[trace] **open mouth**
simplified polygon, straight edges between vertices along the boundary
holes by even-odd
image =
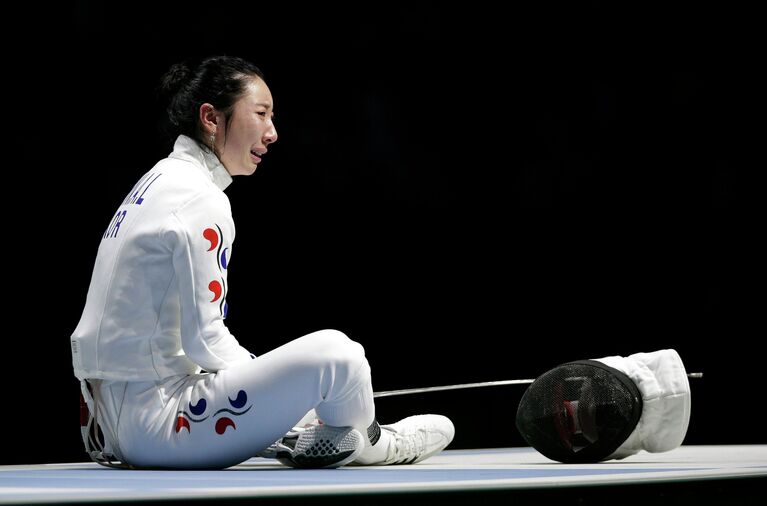
[[[250,153],[252,162],[256,164],[257,164],[261,162],[261,158],[255,150],[251,150]]]

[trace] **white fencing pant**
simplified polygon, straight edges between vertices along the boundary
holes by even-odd
[[[114,455],[123,462],[139,467],[182,468],[224,468],[248,460],[280,438],[313,409],[325,424],[342,427],[351,426],[365,434],[375,417],[370,368],[362,346],[338,331],[322,330],[297,339],[241,365],[214,373],[175,376],[159,381],[128,382],[100,380],[90,381],[98,408],[98,422]]]

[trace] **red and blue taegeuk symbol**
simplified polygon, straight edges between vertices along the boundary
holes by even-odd
[[[222,229],[215,223],[215,229],[211,228],[204,229],[202,234],[209,244],[207,251],[211,252],[215,250],[217,265],[222,277],[212,280],[208,284],[208,289],[212,295],[210,303],[219,302],[219,309],[223,317],[226,317],[228,310],[228,306],[226,302],[226,294],[227,290],[224,272],[227,268],[229,247],[224,247],[224,239]]]
[[[178,433],[185,429],[191,434],[191,423],[201,423],[208,419],[225,413],[234,416],[240,416],[248,412],[253,407],[251,405],[243,409],[247,403],[247,393],[243,390],[239,390],[235,398],[228,398],[229,404],[235,409],[221,408],[212,414],[204,416],[207,408],[207,400],[201,397],[196,403],[188,402],[188,411],[182,409],[177,412],[175,432]],[[222,416],[216,419],[214,429],[217,434],[223,435],[229,427],[236,431],[236,423],[228,416]]]

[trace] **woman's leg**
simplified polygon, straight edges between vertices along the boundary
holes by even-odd
[[[362,346],[336,331],[324,330],[299,338],[242,365],[215,373],[173,378],[157,383],[103,384],[101,396],[111,398],[110,416],[114,419],[118,442],[116,447],[124,461],[139,467],[200,468],[219,468],[231,466],[250,458],[284,435],[311,409],[315,409],[321,420],[329,426],[355,427],[364,435],[374,419],[374,408],[369,366]]]

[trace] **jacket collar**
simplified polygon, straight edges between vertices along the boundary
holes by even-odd
[[[223,191],[231,184],[233,180],[231,176],[215,154],[206,147],[201,147],[198,142],[187,136],[183,135],[179,135],[175,142],[173,151],[168,157],[189,161],[209,177],[216,186]]]

